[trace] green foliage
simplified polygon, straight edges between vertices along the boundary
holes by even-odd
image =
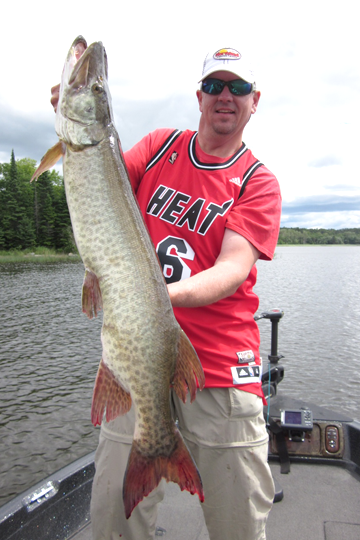
[[[320,244],[324,245],[331,244],[353,244],[360,245],[360,229],[358,228],[335,230],[337,229],[316,229],[294,228],[281,228],[278,241],[278,245],[291,244],[291,245],[298,244]]]
[[[12,151],[10,163],[0,163],[0,249],[8,250],[16,250],[33,249],[38,246],[42,246],[64,252],[76,250],[73,241],[70,218],[66,202],[63,178],[55,171],[47,171],[40,176],[37,182],[29,183],[36,168],[36,161],[28,158],[15,161],[14,151]]]

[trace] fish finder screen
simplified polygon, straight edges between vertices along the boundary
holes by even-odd
[[[302,423],[302,419],[301,412],[299,411],[285,411],[285,424],[301,425]]]

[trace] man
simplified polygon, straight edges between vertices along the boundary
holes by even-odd
[[[258,258],[271,260],[276,246],[280,224],[281,198],[277,179],[248,150],[242,139],[245,126],[256,110],[260,99],[253,73],[240,53],[234,49],[219,49],[206,56],[197,97],[201,114],[198,133],[165,129],[152,132],[125,154],[131,182],[161,263],[176,318],[196,349],[205,373],[205,388],[191,405],[182,403],[174,393],[172,400],[180,430],[198,466],[204,486],[205,501],[202,507],[211,540],[264,540],[266,519],[272,505],[274,490],[267,459],[268,438],[264,421],[259,350],[259,332],[253,316],[258,307],[258,300],[252,289],[256,281],[256,262]],[[163,482],[135,508],[129,520],[125,519],[122,498],[122,483],[133,436],[133,410],[109,423],[103,422],[98,449],[91,507],[94,540],[151,540],[155,532],[157,504],[163,498]]]

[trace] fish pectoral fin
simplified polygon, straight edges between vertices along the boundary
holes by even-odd
[[[170,455],[159,455],[155,457],[150,456],[140,453],[136,439],[133,442],[124,478],[123,491],[123,498],[126,517],[128,519],[136,505],[154,489],[159,483],[162,478],[177,483],[182,491],[185,489],[192,494],[197,493],[201,502],[204,502],[204,496],[202,483],[200,475],[195,463],[190,454],[178,430],[176,430],[175,437],[175,445],[173,450]]]
[[[102,359],[99,366],[94,388],[91,411],[91,420],[94,426],[101,425],[105,409],[106,409],[106,420],[109,421],[114,419],[118,416],[125,414],[130,410],[132,401],[129,393],[124,390],[111,371]]]
[[[64,155],[66,150],[64,144],[60,141],[53,146],[53,147],[48,150],[41,160],[39,167],[36,170],[30,181],[37,180],[40,175],[48,170],[56,164],[59,160]]]
[[[183,330],[181,330],[179,341],[178,354],[173,382],[172,386],[180,399],[185,403],[186,399],[187,389],[189,389],[191,402],[195,400],[197,388],[196,378],[197,379],[200,391],[204,388],[205,382],[205,376],[199,359],[190,341]]]
[[[98,277],[92,272],[86,269],[82,289],[82,311],[91,319],[97,316],[98,312],[102,307],[102,299],[100,287]]]

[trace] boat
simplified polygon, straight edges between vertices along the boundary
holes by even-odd
[[[269,404],[264,410],[269,432],[269,461],[276,488],[274,503],[267,523],[267,540],[360,540],[360,422],[339,411],[332,411],[307,401],[306,396],[301,400],[281,395],[277,388],[286,375],[278,350],[278,328],[283,312],[279,309],[273,309],[256,316],[256,320],[267,319],[271,321],[271,353],[262,377],[264,391]],[[0,540],[91,540],[90,505],[91,489],[94,472],[94,451],[70,464],[18,496],[0,508]],[[181,492],[177,484],[167,483],[165,500],[159,506],[156,536],[169,540],[205,540],[209,538],[198,499],[187,492]]]

